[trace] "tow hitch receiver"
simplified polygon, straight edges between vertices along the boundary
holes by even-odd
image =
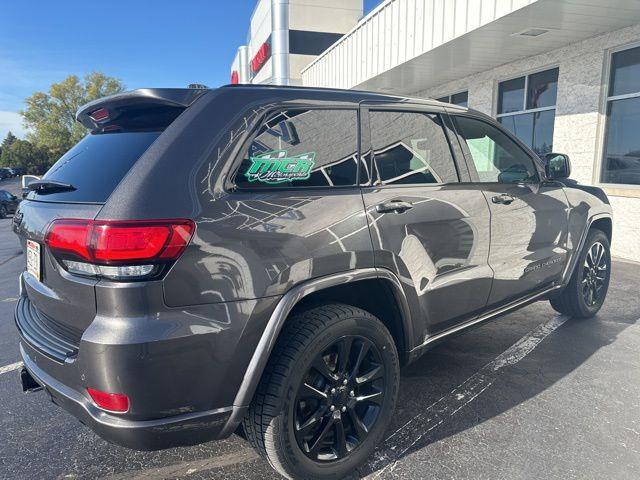
[[[20,373],[22,388],[24,393],[34,392],[42,390],[42,386],[36,382],[27,369],[23,367]]]

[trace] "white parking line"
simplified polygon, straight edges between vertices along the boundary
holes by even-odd
[[[397,465],[398,460],[427,434],[439,426],[476,398],[491,386],[497,378],[501,369],[519,362],[531,352],[549,335],[566,322],[568,317],[558,316],[534,329],[493,360],[487,364],[444,397],[435,402],[387,437],[367,466],[373,473],[366,478],[380,478],[384,473],[393,471]]]
[[[0,375],[16,370],[22,367],[24,363],[20,362],[16,362],[16,363],[11,364],[1,367],[0,368]]]

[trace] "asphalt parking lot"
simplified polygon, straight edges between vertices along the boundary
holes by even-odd
[[[353,476],[357,478],[484,479],[640,479],[640,265],[615,261],[608,300],[597,318],[580,322],[559,316],[543,301],[442,343],[403,371],[398,409],[385,440],[366,466]],[[135,452],[106,443],[59,408],[49,402],[44,393],[22,394],[19,384],[18,336],[13,325],[13,310],[17,295],[17,279],[25,264],[10,226],[10,218],[0,220],[0,447],[0,479],[274,479],[275,473],[238,437],[187,448],[179,448],[158,452]],[[17,190],[17,180],[0,182],[0,189]]]

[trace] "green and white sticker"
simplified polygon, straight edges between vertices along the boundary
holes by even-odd
[[[245,175],[249,182],[260,182],[270,184],[279,184],[281,183],[308,179],[315,164],[315,151],[293,156],[288,156],[286,150],[278,150],[263,153],[250,158],[251,164]]]

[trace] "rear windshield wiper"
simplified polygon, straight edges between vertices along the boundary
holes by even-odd
[[[77,189],[74,186],[68,183],[63,182],[54,180],[46,180],[37,180],[30,183],[27,187],[28,190],[33,191],[44,194],[45,193],[50,193],[68,191],[73,191]]]

